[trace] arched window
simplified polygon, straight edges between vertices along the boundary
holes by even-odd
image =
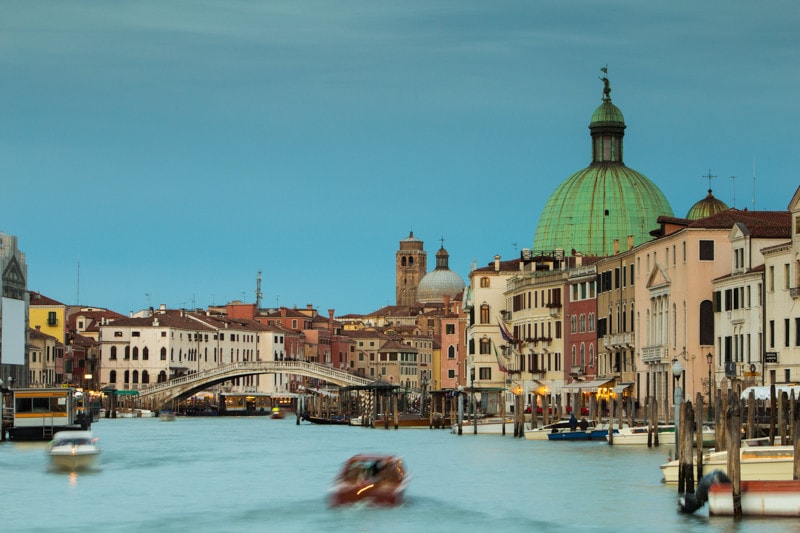
[[[595,365],[594,352],[594,345],[590,343],[589,348],[589,361],[588,363],[590,367],[594,367]]]
[[[487,303],[483,303],[480,308],[481,312],[480,316],[482,324],[486,324],[490,323],[490,319],[489,314],[490,308],[488,304]]]
[[[125,346],[124,353],[124,359],[126,360],[130,359],[130,346]]]
[[[586,332],[586,315],[582,314],[580,316],[579,330],[581,334],[582,333]]]
[[[699,344],[703,345],[714,346],[714,328],[713,305],[711,300],[705,300],[700,303],[699,324]]]
[[[167,376],[165,371],[163,370],[159,372],[158,377],[158,381],[159,383],[167,381]]]
[[[571,333],[577,333],[577,316],[575,315],[571,315]]]
[[[160,351],[160,359],[162,360],[166,360],[167,352],[166,347],[162,347]]]
[[[111,384],[115,384],[117,380],[117,371],[115,370],[111,370],[109,374],[109,383]]]
[[[573,345],[571,350],[572,362],[572,366],[577,366],[577,350],[575,345]]]
[[[413,266],[414,262],[414,261],[413,257],[409,257],[408,260],[408,266],[411,267]]]
[[[454,359],[456,355],[455,346],[451,345],[448,349],[448,358],[450,359]]]
[[[148,384],[149,382],[149,374],[147,370],[143,370],[142,373],[142,384]]]
[[[133,360],[138,360],[139,356],[139,351],[138,347],[133,347],[132,356]]]
[[[480,354],[489,354],[491,353],[490,349],[491,345],[489,338],[485,337],[483,337],[480,341]]]
[[[406,257],[402,257],[401,260],[401,266],[405,267],[406,265]]]
[[[145,360],[149,360],[149,351],[148,347],[144,347],[142,351],[142,359]]]
[[[129,370],[125,370],[124,375],[124,384],[129,384],[130,382],[130,372]]]
[[[134,370],[133,373],[133,384],[138,384],[138,380],[139,376],[138,370]]]
[[[110,350],[110,354],[109,359],[114,360],[118,359],[117,358],[117,348],[116,346],[112,346]]]

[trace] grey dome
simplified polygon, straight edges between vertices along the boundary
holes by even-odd
[[[423,303],[443,302],[445,296],[453,298],[463,291],[465,287],[465,283],[459,275],[449,269],[448,262],[449,255],[443,247],[436,253],[437,264],[436,269],[426,274],[419,283],[417,290],[417,301]]]

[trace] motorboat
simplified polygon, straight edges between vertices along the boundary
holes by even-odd
[[[368,505],[383,506],[395,506],[402,503],[409,478],[401,458],[390,455],[357,454],[346,461],[335,479],[329,494],[329,502],[331,506],[342,506],[363,503]]]
[[[536,428],[524,430],[524,435],[527,440],[549,440],[549,435],[552,433],[568,431],[571,429],[569,421],[565,419]],[[596,424],[594,420],[587,420],[587,429],[593,429]]]
[[[48,443],[46,450],[51,460],[51,464],[55,469],[70,471],[75,471],[88,469],[95,465],[102,450],[97,445],[97,440],[90,431],[60,431],[55,434],[53,440]]]
[[[800,517],[800,480],[741,480],[739,484],[738,510],[742,516]],[[689,515],[708,503],[709,516],[724,515],[730,516],[737,513],[733,493],[733,485],[727,475],[719,470],[714,470],[701,478],[694,493],[684,494],[678,501],[680,511]]]
[[[798,503],[800,499],[800,480],[761,480],[741,481],[740,490],[742,516],[771,516],[794,517],[800,516],[800,507]],[[734,507],[731,483],[719,483],[711,486],[708,493],[709,515],[734,515]]]
[[[772,446],[756,445],[758,446],[741,446],[740,451],[740,479],[744,481],[767,480],[791,480],[793,477],[794,445]],[[727,451],[711,451],[703,454],[703,476],[715,471],[720,471],[727,474]],[[664,482],[668,484],[678,483],[679,463],[677,459],[660,465]]]
[[[613,435],[613,445],[648,445],[648,426],[644,425],[642,426],[633,426],[620,428],[618,433]],[[670,443],[674,443],[675,435],[675,425],[658,425],[658,434],[659,444]],[[714,446],[715,440],[715,431],[713,426],[707,424],[702,426],[702,440],[704,448]]]
[[[282,419],[285,417],[285,413],[281,408],[277,407],[273,407],[271,411],[271,418],[274,419]]]
[[[588,440],[601,441],[605,442],[609,432],[609,427],[606,423],[592,428],[583,429],[579,427],[573,430],[570,428],[552,431],[547,435],[547,439],[553,441],[562,441],[566,440],[577,441]],[[616,436],[619,432],[619,429],[614,428],[610,431]]]
[[[174,411],[170,409],[166,409],[168,410],[161,410],[158,414],[159,420],[167,422],[171,421],[175,421],[176,417],[176,415]]]

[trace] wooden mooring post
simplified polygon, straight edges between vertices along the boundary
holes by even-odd
[[[676,452],[678,456],[679,466],[678,492],[682,494],[687,493],[694,493],[693,449],[693,441],[695,422],[695,418],[694,409],[690,400],[682,404],[675,430],[679,432],[678,438],[679,448]]]
[[[696,478],[698,484],[703,476],[703,419],[704,406],[702,394],[698,392],[696,396],[695,418],[696,450],[697,473]]]
[[[729,389],[728,394],[726,415],[728,444],[727,447],[727,466],[728,476],[731,482],[733,503],[733,517],[738,520],[742,518],[741,495],[741,482],[740,457],[741,435],[741,402],[736,392]]]

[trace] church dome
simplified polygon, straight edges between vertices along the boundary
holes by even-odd
[[[673,216],[672,208],[661,190],[644,175],[625,166],[623,162],[623,142],[625,125],[622,113],[610,100],[610,91],[607,78],[601,78],[605,84],[603,102],[593,113],[589,127],[592,140],[592,162],[588,167],[575,173],[559,185],[546,202],[537,226],[533,247],[534,251],[575,250],[585,255],[600,256],[613,256],[615,239],[624,247],[629,236],[633,236],[634,246],[651,239],[650,232],[657,224],[658,215]]]
[[[435,269],[424,276],[417,287],[417,301],[421,303],[428,303],[443,302],[445,296],[453,298],[463,291],[465,287],[465,283],[458,274],[450,270],[448,265],[449,259],[449,253],[442,247],[436,254],[437,265]]]
[[[707,195],[707,196],[694,204],[685,217],[690,220],[697,220],[708,217],[729,209],[729,207],[722,201],[714,197],[710,188]]]

